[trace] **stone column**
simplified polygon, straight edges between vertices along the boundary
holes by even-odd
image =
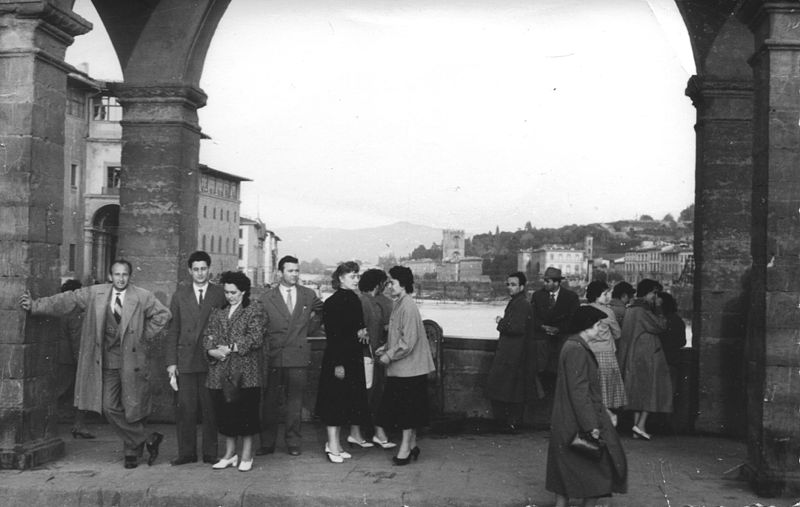
[[[54,2],[40,1],[10,2],[3,0],[0,4],[0,323],[0,426],[0,468],[26,469],[63,455],[65,445],[57,436],[55,394],[52,372],[55,365],[55,320],[29,318],[17,307],[17,298],[26,288],[36,297],[57,293],[59,285],[59,248],[62,222],[64,167],[64,139],[67,75],[70,68],[63,61],[66,49],[73,41],[73,36],[85,33],[91,28],[90,24],[72,12],[61,10]]]
[[[718,80],[693,76],[689,81],[686,92],[697,109],[694,250],[696,271],[694,279],[693,346],[699,357],[697,415],[695,430],[743,437],[747,421],[741,415],[745,413],[743,358],[749,301],[750,241],[752,170],[752,85],[750,81]]]
[[[748,431],[749,459],[757,492],[763,496],[794,495],[800,494],[800,426],[797,421],[800,407],[800,207],[800,125],[800,2],[745,1],[738,15],[754,33],[755,51],[750,61],[754,71],[754,106],[753,277],[752,320],[748,336]]]
[[[166,302],[175,290],[179,279],[186,278],[185,262],[191,252],[197,249],[199,189],[198,165],[200,133],[196,109],[205,105],[206,96],[198,87],[177,85],[116,85],[113,89],[123,107],[119,236],[118,257],[128,258],[134,265],[133,282],[155,292],[162,302]]]

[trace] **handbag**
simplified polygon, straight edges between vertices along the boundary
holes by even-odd
[[[373,385],[374,371],[374,356],[370,345],[368,347],[370,354],[369,356],[365,356],[363,357],[365,377],[366,385],[366,389],[370,389]]]
[[[241,399],[241,394],[242,372],[238,370],[232,371],[231,366],[230,367],[231,361],[227,361],[228,365],[227,371],[222,375],[222,386],[223,396],[226,403],[235,403]]]
[[[577,431],[569,445],[570,449],[583,456],[594,461],[599,461],[602,457],[605,446],[605,442],[601,439],[595,439],[588,433]]]

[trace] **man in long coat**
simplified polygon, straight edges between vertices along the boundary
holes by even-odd
[[[494,358],[487,378],[487,396],[492,402],[494,418],[502,431],[513,433],[521,421],[524,407],[524,402],[535,399],[536,389],[535,371],[527,371],[526,349],[532,337],[531,332],[533,323],[531,306],[526,299],[526,276],[519,271],[508,275],[506,285],[511,299],[505,309],[503,317],[497,317],[497,329],[500,333]]]
[[[209,282],[211,259],[207,252],[197,251],[190,255],[187,263],[192,283],[179,286],[172,298],[170,308],[172,319],[166,333],[165,354],[168,374],[177,390],[175,397],[176,415],[176,434],[178,442],[178,455],[170,464],[176,466],[197,461],[197,431],[198,407],[202,415],[202,462],[213,464],[217,462],[218,433],[211,395],[206,385],[208,362],[202,339],[212,309],[224,307],[226,300],[222,287]]]
[[[303,394],[307,381],[307,369],[310,364],[310,346],[306,338],[320,327],[323,303],[313,290],[299,285],[299,260],[292,256],[284,256],[279,262],[280,283],[262,296],[261,300],[265,315],[266,371],[264,375],[266,386],[263,390],[261,404],[262,420],[261,445],[255,452],[260,455],[274,453],[278,430],[278,413],[281,405],[285,405],[285,423],[284,436],[288,454],[296,456],[301,454],[301,427]]]
[[[533,294],[531,300],[533,315],[534,350],[529,360],[535,363],[532,367],[541,373],[545,391],[549,394],[553,392],[559,354],[562,345],[567,335],[568,325],[572,316],[579,306],[579,299],[576,293],[561,285],[563,279],[561,270],[553,267],[548,267],[543,276],[544,286]]]
[[[112,263],[109,277],[112,283],[95,285],[34,300],[26,293],[19,298],[20,307],[34,315],[66,316],[77,309],[85,311],[77,369],[75,392],[75,405],[80,410],[89,410],[103,414],[123,442],[126,468],[135,468],[146,446],[149,453],[148,466],[156,459],[163,435],[156,432],[146,436],[144,421],[151,411],[149,386],[148,343],[168,324],[171,313],[150,291],[129,284],[132,267],[129,261],[119,259]]]

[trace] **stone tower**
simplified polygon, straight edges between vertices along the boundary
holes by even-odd
[[[464,257],[465,243],[465,236],[463,230],[445,229],[443,231],[442,248],[442,262],[456,261]]]

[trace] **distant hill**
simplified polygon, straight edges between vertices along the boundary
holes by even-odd
[[[428,247],[434,242],[442,243],[442,229],[403,222],[399,222],[385,226],[352,230],[315,227],[292,227],[276,228],[275,233],[282,239],[278,246],[279,256],[295,255],[302,261],[311,261],[316,258],[327,264],[334,264],[340,261],[356,259],[375,264],[379,256],[385,255],[390,251],[398,258],[408,256],[414,248],[420,245]]]

